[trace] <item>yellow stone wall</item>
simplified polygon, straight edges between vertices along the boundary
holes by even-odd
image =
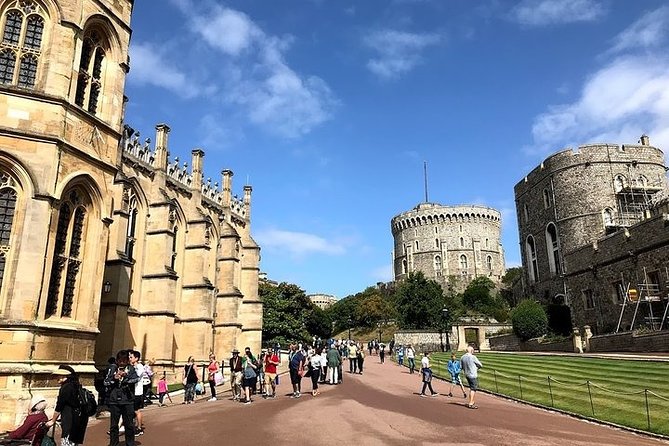
[[[121,348],[133,348],[156,360],[156,371],[165,370],[174,381],[189,355],[204,361],[212,350],[223,361],[234,347],[260,349],[262,310],[257,291],[259,248],[250,235],[251,189],[245,188],[242,200],[232,196],[232,171],[223,170],[219,188],[203,182],[204,151],[194,149],[189,172],[168,157],[168,126],[158,125],[155,146],[146,147],[123,122],[132,0],[33,0],[34,12],[43,16],[45,24],[35,85],[30,89],[13,84],[0,84],[0,191],[17,193],[8,246],[0,245],[0,254],[5,260],[0,289],[0,430],[11,428],[23,419],[31,395],[38,393],[55,398],[57,384],[50,372],[63,362],[74,366],[86,385],[92,385],[96,370]],[[92,112],[75,104],[84,37],[93,28],[103,35],[105,55],[97,110]],[[61,225],[66,236],[65,251],[57,254],[59,222],[65,202],[85,209],[78,254],[72,248],[79,225]],[[132,256],[128,252],[129,196],[138,199]],[[17,0],[0,0],[0,18],[18,5]],[[73,285],[72,308],[68,315],[65,295],[69,284]],[[79,265],[73,280],[67,280],[67,267]],[[65,265],[59,281],[55,279],[60,263]],[[56,303],[53,313],[48,302]]]

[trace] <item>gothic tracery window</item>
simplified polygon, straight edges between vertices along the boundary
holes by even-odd
[[[2,19],[2,41],[0,45],[0,83],[27,88],[34,88],[36,82],[42,43],[44,35],[45,21],[45,13],[37,3],[31,0],[15,0],[6,11]]]
[[[538,268],[536,247],[534,239],[531,235],[527,237],[526,244],[526,255],[528,263],[530,264],[528,269],[530,281],[532,283],[538,281]]]
[[[0,173],[0,290],[2,287],[7,259],[11,250],[10,239],[18,196],[13,179],[7,175]]]
[[[464,255],[464,254],[460,256],[460,266],[463,271],[467,270],[468,266],[468,261],[466,255]]]
[[[75,100],[76,105],[84,108],[91,113],[95,114],[97,112],[102,88],[102,82],[104,65],[104,60],[106,56],[104,45],[103,35],[96,29],[91,29],[86,32],[84,36],[79,69]]]
[[[442,261],[441,256],[438,255],[434,257],[434,269],[438,271],[440,271],[442,268]]]
[[[175,271],[177,256],[177,243],[178,227],[174,225],[173,234],[171,259],[170,268]]]
[[[60,206],[55,239],[54,253],[49,284],[46,307],[46,317],[58,315],[62,317],[71,317],[72,315],[75,297],[79,280],[79,274],[83,258],[82,246],[83,236],[85,230],[87,211],[80,193],[75,190],[67,194],[67,198]]]
[[[126,232],[125,254],[128,259],[133,259],[134,249],[136,242],[136,231],[138,212],[138,202],[135,193],[130,190],[128,198],[128,222]]]

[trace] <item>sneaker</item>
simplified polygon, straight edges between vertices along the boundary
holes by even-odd
[[[144,435],[144,429],[140,429],[136,431],[135,436],[140,436]]]
[[[422,393],[418,396],[423,397],[427,397],[427,395],[423,393]]]
[[[213,397],[208,400],[209,401],[217,401],[217,398],[215,397]]]
[[[435,392],[431,394],[432,397],[436,397],[439,396],[439,393]]]
[[[295,396],[295,398],[299,398],[301,397],[301,393],[299,392],[297,392]]]
[[[479,407],[474,404],[468,404],[467,407],[471,409],[479,409],[477,408]]]
[[[453,397],[453,394],[449,392],[448,397]]]
[[[123,426],[119,428],[119,434],[121,434],[125,433],[125,427]]]
[[[252,403],[252,401],[250,400],[245,401],[243,404],[248,405]]]

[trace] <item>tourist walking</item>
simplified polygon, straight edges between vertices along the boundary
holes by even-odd
[[[241,392],[243,379],[243,369],[242,360],[239,356],[239,350],[235,348],[232,352],[232,356],[229,361],[230,375],[230,382],[233,395],[233,400],[240,400],[241,396]]]
[[[461,365],[460,361],[457,358],[456,354],[452,352],[451,358],[448,362],[447,368],[451,376],[451,383],[448,395],[449,397],[453,397],[452,392],[454,386],[459,385],[462,391],[464,399],[466,397],[466,393],[464,389],[463,385],[460,379]]]
[[[329,384],[333,385],[338,383],[338,373],[339,367],[341,363],[341,358],[336,348],[334,343],[333,343],[327,353],[326,358],[328,370],[328,376]]]
[[[184,367],[184,371],[183,378],[182,382],[185,387],[185,398],[183,404],[191,404],[194,402],[195,394],[195,388],[199,380],[198,380],[194,357],[193,356],[189,356],[187,364]]]
[[[398,364],[399,366],[403,366],[404,354],[404,348],[401,344],[398,348],[397,355]]]
[[[244,374],[243,382],[243,386],[245,394],[245,398],[244,403],[249,405],[252,401],[251,396],[251,389],[255,390],[257,383],[257,374],[258,364],[249,347],[246,347],[245,350],[243,376]]]
[[[130,365],[135,368],[137,375],[141,379],[135,384],[134,399],[135,422],[136,424],[135,436],[140,436],[144,434],[144,429],[142,409],[144,408],[144,386],[141,380],[144,375],[144,365],[140,362],[141,356],[141,352],[134,350],[129,350],[129,357]]]
[[[430,366],[429,353],[423,352],[423,357],[421,361],[421,367],[422,379],[423,385],[420,394],[421,397],[426,397],[425,391],[428,387],[432,396],[438,396],[438,393],[434,391],[431,384],[432,378],[433,373]]]
[[[405,353],[408,362],[409,370],[409,374],[413,374],[415,370],[415,352],[412,346],[408,345],[406,348]]]
[[[361,376],[363,373],[363,369],[365,357],[364,349],[358,349],[357,358],[358,368],[358,372]]]
[[[304,371],[305,357],[301,349],[292,343],[291,348],[292,354],[289,363],[289,372],[293,389],[292,398],[301,398],[301,381]]]
[[[380,345],[379,343],[379,352],[380,362],[382,365],[385,361],[385,346],[382,342]]]
[[[390,340],[389,347],[389,353],[391,357],[394,356],[394,351],[395,343],[394,338]]]
[[[50,420],[46,422],[45,426],[50,429],[60,417],[61,427],[61,446],[74,446],[83,444],[85,436],[88,420],[88,416],[81,407],[80,400],[80,396],[81,385],[77,374],[71,366],[67,365],[60,365],[58,369],[52,373],[55,375],[60,376],[59,381],[60,387],[53,415]]]
[[[268,397],[272,398],[276,398],[276,387],[277,367],[280,362],[280,358],[276,350],[272,350],[271,347],[266,355],[264,363],[266,386],[266,392]],[[271,394],[269,393],[271,387]]]
[[[116,356],[116,363],[109,367],[105,380],[105,385],[109,390],[110,430],[109,429],[110,441],[110,446],[119,446],[119,420],[122,419],[125,431],[125,444],[128,446],[135,446],[134,407],[134,392],[136,383],[141,381],[135,368],[129,365],[129,354],[127,350],[120,350]]]
[[[325,364],[325,360],[322,355],[322,349],[318,346],[315,351],[312,355],[309,360],[309,368],[310,376],[312,383],[312,396],[315,396],[319,394],[318,387],[319,379],[323,370]]]
[[[216,374],[220,372],[220,368],[219,364],[216,360],[215,354],[209,354],[209,360],[210,362],[207,368],[208,380],[209,386],[210,384],[211,398],[207,401],[217,401],[216,392]]]
[[[349,373],[353,374],[357,372],[357,359],[356,361],[358,349],[355,343],[350,341],[350,345],[348,347]]]
[[[467,352],[461,357],[461,365],[469,386],[470,390],[468,407],[472,409],[479,409],[475,404],[475,394],[478,389],[479,384],[478,381],[478,369],[482,367],[482,364],[474,354],[473,355],[474,349],[471,345],[466,348]]]
[[[166,395],[169,400],[171,405],[173,402],[170,395],[169,396],[168,388],[166,380],[166,374],[165,371],[158,382],[157,387],[159,402],[160,407],[164,405],[164,399]]]

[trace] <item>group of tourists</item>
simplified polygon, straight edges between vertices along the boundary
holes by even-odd
[[[463,372],[470,390],[467,407],[471,409],[479,409],[475,402],[475,395],[479,387],[478,378],[478,370],[483,366],[474,353],[474,347],[468,346],[464,355],[458,360],[456,353],[452,353],[447,365],[447,369],[450,375],[450,386],[448,396],[453,398],[453,390],[459,387],[463,394],[463,398],[468,398],[460,378],[460,373]],[[433,373],[430,362],[430,353],[424,352],[421,361],[422,388],[419,394],[422,397],[427,397],[426,390],[430,390],[430,396],[437,396],[440,394],[434,390],[432,386],[432,381]]]

